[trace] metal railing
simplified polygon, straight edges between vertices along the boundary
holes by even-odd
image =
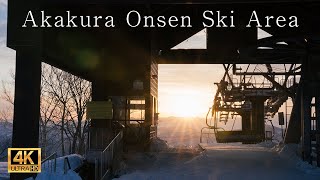
[[[57,162],[56,164],[57,153],[55,152],[41,162],[42,166],[42,168],[46,168],[49,170],[47,171],[51,173],[54,172],[55,174],[56,170]]]
[[[56,173],[57,171],[57,152],[55,152],[41,162],[42,166],[42,168],[46,168],[49,173]],[[63,166],[63,173],[66,174],[71,168],[71,167],[68,157],[64,157]]]
[[[100,158],[97,158],[95,161],[95,178],[96,180],[101,179],[106,179],[110,171],[112,166],[113,160],[117,152],[121,152],[122,151],[122,147],[123,131],[120,131],[115,137],[109,144],[100,154]]]
[[[108,137],[106,133],[105,134],[106,130],[105,128],[92,128],[91,126],[88,136],[88,149],[92,149],[103,150],[103,148],[108,144],[106,144]]]
[[[68,157],[65,157],[64,160],[63,168],[64,172],[65,175],[71,168],[71,167]]]

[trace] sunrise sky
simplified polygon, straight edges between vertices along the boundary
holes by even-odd
[[[186,116],[192,116],[205,117],[209,107],[211,106],[214,97],[216,86],[212,83],[220,81],[222,77],[224,71],[222,65],[200,65],[190,64],[188,65],[159,65],[159,106],[160,116],[177,116],[181,117]]]

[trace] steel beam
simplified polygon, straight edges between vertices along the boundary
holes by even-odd
[[[287,131],[286,130],[285,142],[286,144],[290,143],[294,143],[298,144],[300,142],[301,134],[301,126],[302,124],[300,118],[301,120],[301,91],[302,91],[301,87],[301,83],[300,82],[295,98],[293,98],[293,105],[291,114]]]
[[[260,75],[265,76],[265,75],[269,76],[280,75],[301,75],[301,72],[237,72],[233,75]]]
[[[287,63],[285,64],[297,63],[301,63],[301,58],[295,54],[290,53],[284,54],[279,54],[275,51],[267,53],[263,51],[263,54],[257,55],[243,55],[246,53],[241,53],[240,58],[238,54],[234,54],[227,57],[216,57],[208,52],[208,50],[202,49],[180,49],[178,50],[165,50],[161,52],[160,57],[158,61],[159,64],[222,64],[220,63],[226,64],[231,63],[246,64],[267,63],[276,64],[280,64]]]
[[[266,79],[273,83],[274,86],[280,89],[285,92],[288,96],[293,97],[293,95],[290,91],[289,92],[287,88],[279,84],[279,83],[274,80],[274,78],[273,78],[268,75],[263,75]]]

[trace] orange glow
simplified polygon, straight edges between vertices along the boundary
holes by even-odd
[[[176,96],[171,99],[172,102],[171,107],[174,111],[170,114],[173,116],[182,117],[190,117],[201,116],[203,111],[203,107],[199,105],[201,103],[197,97],[185,95],[180,95],[182,96]]]
[[[159,109],[160,117],[168,117],[172,116],[177,117],[200,117],[205,118],[209,107],[213,105],[212,104],[216,88],[213,82],[219,82],[223,74],[224,70],[218,65],[207,65],[189,64],[187,65],[159,65]]]

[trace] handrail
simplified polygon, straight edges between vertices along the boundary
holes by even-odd
[[[55,152],[49,156],[40,163],[43,164],[43,167],[48,167],[51,169],[49,169],[51,173],[56,173],[57,165],[57,152]],[[66,174],[68,170],[72,169],[71,168],[71,167],[68,157],[65,157],[64,159],[63,166],[64,174]],[[53,163],[52,161],[53,159]]]
[[[41,164],[51,159],[53,157],[51,156],[56,156],[57,153],[55,152],[49,156],[43,160],[42,160]]]
[[[122,147],[123,131],[120,131],[107,146],[100,154],[100,158],[96,159],[95,162],[95,178],[96,180],[101,179],[105,179],[105,178],[108,174],[111,168],[112,162],[115,155],[115,152],[119,152],[120,151]]]
[[[72,169],[71,168],[70,163],[68,157],[65,157],[64,160],[64,174],[66,174],[68,170]],[[67,165],[68,165],[68,166],[67,167]],[[68,168],[68,169],[67,170],[67,168]]]
[[[50,167],[50,171],[51,173],[53,169],[53,172],[56,172],[56,163],[57,165],[56,161],[57,157],[57,152],[55,152],[49,156],[40,163],[43,164],[43,168],[44,166],[45,168],[47,163],[47,167]],[[53,165],[52,163],[52,159],[54,160]]]
[[[117,134],[117,135],[109,144],[104,150],[103,152],[104,152],[108,149],[109,149],[111,145],[115,142],[116,139],[120,136],[122,136],[122,131]],[[121,137],[121,138],[122,138],[123,137]]]

